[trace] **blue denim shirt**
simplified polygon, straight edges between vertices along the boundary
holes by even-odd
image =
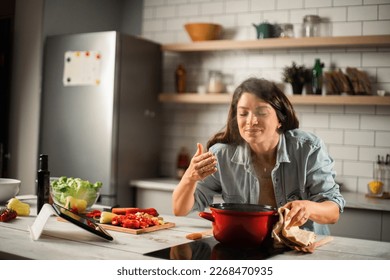
[[[307,200],[319,202],[324,201],[333,201],[338,204],[342,213],[345,201],[339,190],[339,185],[335,182],[334,161],[328,154],[326,147],[322,140],[313,134],[296,129],[281,133],[277,149],[276,163],[272,173],[272,179],[277,206],[280,207],[293,200]],[[202,211],[211,204],[215,195],[221,195],[225,203],[246,203],[257,204],[260,193],[259,183],[253,166],[251,162],[251,154],[249,146],[245,144],[239,146],[217,143],[209,149],[217,157],[217,172],[198,182],[195,194],[195,203],[192,211]],[[302,228],[313,231],[318,234],[326,235],[330,233],[327,225],[321,225],[309,220]]]

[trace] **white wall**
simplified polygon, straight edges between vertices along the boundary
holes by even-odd
[[[22,180],[20,194],[35,193],[35,179],[37,168],[37,152],[38,142],[41,75],[42,37],[43,0],[30,1],[26,0],[17,0],[15,10],[15,25],[13,47],[12,77],[11,86],[10,123],[10,157],[9,161],[10,177]]]
[[[239,40],[256,39],[256,34],[252,23],[259,23],[265,20],[271,23],[293,22],[295,30],[299,30],[304,14],[316,14],[328,19],[332,36],[390,34],[390,0],[307,0],[303,1],[279,0],[258,1],[254,0],[221,0],[217,1],[197,0],[145,0],[145,7],[143,17],[143,36],[162,43],[189,42],[189,38],[182,27],[186,22],[209,21],[222,24],[227,31],[224,38]],[[218,69],[233,77],[235,85],[248,76],[257,76],[281,82],[281,69],[293,61],[311,67],[316,57],[325,62],[327,71],[330,64],[343,70],[348,66],[356,67],[365,71],[369,74],[374,89],[384,89],[390,93],[390,48],[356,49],[324,49],[263,51],[259,50],[243,51],[213,52],[179,55],[165,54],[164,85],[164,92],[174,91],[174,71],[178,63],[183,63],[187,69],[189,91],[196,91],[196,85],[205,83],[208,69]],[[301,128],[314,132],[323,138],[336,162],[337,180],[344,183],[344,190],[366,193],[366,183],[372,179],[373,164],[378,154],[385,155],[390,152],[390,106],[321,106],[294,106],[300,118]],[[186,146],[194,153],[196,142],[206,143],[207,139],[225,124],[228,105],[190,105],[164,104],[164,116],[163,159],[161,165],[161,176],[174,176],[175,162],[180,146]]]

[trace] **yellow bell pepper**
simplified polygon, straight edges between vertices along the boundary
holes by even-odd
[[[30,212],[30,205],[22,202],[16,198],[11,198],[13,199],[10,199],[7,205],[7,208],[11,209],[15,211],[16,211],[18,216],[29,216]]]

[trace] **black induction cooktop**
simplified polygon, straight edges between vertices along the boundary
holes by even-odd
[[[144,254],[144,255],[163,259],[180,260],[254,260],[262,260],[267,259],[274,255],[283,253],[284,249],[274,249],[271,241],[265,241],[261,246],[247,247],[226,245],[218,242],[214,237],[209,237],[187,243],[174,246],[167,248]]]

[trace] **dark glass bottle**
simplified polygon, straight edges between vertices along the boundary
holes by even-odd
[[[315,63],[313,68],[312,71],[312,88],[313,94],[320,95],[322,94],[323,78],[323,70],[324,64],[320,62],[320,59],[315,59]]]
[[[179,64],[177,68],[175,74],[175,82],[176,92],[179,93],[184,93],[186,90],[186,71],[183,66],[183,65]]]
[[[41,154],[39,157],[39,168],[37,174],[37,214],[38,214],[45,203],[49,203],[50,191],[50,172],[48,168],[48,155]]]

